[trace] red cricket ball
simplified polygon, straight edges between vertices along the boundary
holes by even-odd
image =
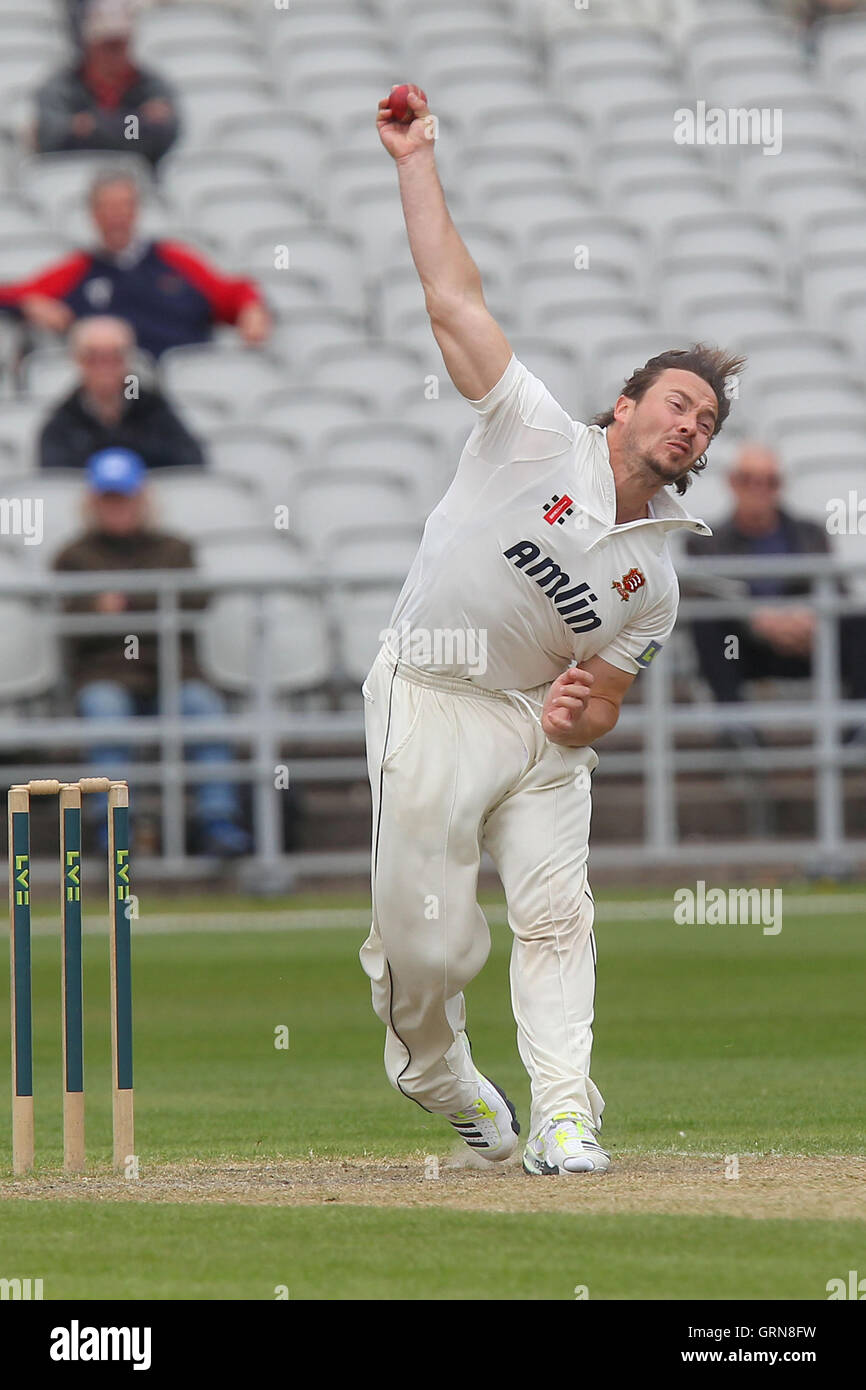
[[[416,93],[426,102],[426,94],[417,84],[403,84],[394,88],[389,95],[388,102],[392,119],[400,123],[409,124],[415,119],[415,115],[407,101],[407,96],[410,90]]]

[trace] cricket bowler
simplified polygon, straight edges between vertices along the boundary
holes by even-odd
[[[414,119],[399,124],[383,98],[376,119],[381,141],[396,163],[408,237],[433,330],[450,377],[478,415],[450,488],[430,516],[382,645],[364,684],[368,768],[372,794],[372,927],[359,955],[372,984],[373,1008],[386,1027],[385,1068],[392,1085],[428,1112],[442,1113],[465,1142],[486,1160],[506,1160],[517,1148],[519,1128],[512,1102],[475,1064],[467,1032],[463,991],[487,961],[491,935],[476,896],[481,853],[487,849],[502,879],[513,937],[510,983],[519,1052],[531,1081],[531,1113],[522,1166],[531,1175],[606,1171],[611,1161],[599,1141],[604,1101],[590,1074],[596,967],[593,901],[587,879],[591,775],[599,760],[592,746],[614,727],[632,680],[660,653],[674,625],[679,595],[667,539],[675,530],[712,534],[675,499],[706,464],[705,451],[729,413],[728,383],[744,361],[703,345],[660,353],[630,377],[611,410],[588,425],[574,421],[518,359],[485,304],[480,273],[451,220],[436,169],[432,119],[422,93],[409,92]],[[449,650],[434,638],[442,633],[469,635]]]

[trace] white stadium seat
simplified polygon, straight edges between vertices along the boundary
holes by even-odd
[[[494,149],[476,145],[464,151],[458,163],[459,180],[469,191],[468,200],[477,217],[483,215],[489,190],[509,181],[518,183],[546,176],[554,182],[561,180],[571,183],[573,175],[573,163],[562,148],[537,149],[533,151],[502,145]]]
[[[383,341],[360,340],[356,343],[318,352],[308,362],[305,375],[312,386],[334,390],[348,389],[363,396],[375,410],[385,414],[392,411],[397,395],[414,387],[421,397],[425,388],[424,362],[420,355],[404,346]]]
[[[437,103],[462,125],[464,132],[473,132],[488,113],[534,103],[540,107],[545,105],[545,84],[536,78],[517,74],[501,74],[494,65],[490,67],[458,70],[442,83],[437,93]]]
[[[864,420],[864,446],[866,446],[866,390],[856,378],[840,376],[834,383],[827,380],[816,382],[809,375],[802,377],[792,376],[775,384],[765,383],[761,393],[759,408],[765,427],[774,432],[782,428],[787,421],[805,422],[810,419],[856,418],[861,412]]]
[[[402,229],[405,248],[405,225],[399,193],[392,174],[387,169],[367,181],[362,179],[344,205],[332,213],[331,222],[351,228],[352,235],[359,239],[363,249],[363,273],[372,277],[392,265],[388,255],[388,248]]]
[[[557,34],[555,43],[551,44],[549,54],[552,69],[555,73],[569,67],[575,61],[594,66],[611,65],[615,66],[624,63],[656,65],[660,62],[669,65],[671,56],[660,33],[653,29],[634,24],[624,25],[605,22],[603,18],[598,18],[589,26],[581,25],[571,30],[563,29]]]
[[[435,9],[407,4],[406,0],[380,0],[380,7],[387,17],[404,25],[408,42],[422,46],[429,39],[447,32],[457,37],[461,32],[477,30],[480,25],[494,32],[501,32],[513,15],[511,0],[474,0],[470,7],[461,0],[439,0]]]
[[[856,13],[829,15],[816,30],[816,51],[821,72],[828,85],[832,87],[833,80],[839,64],[843,64],[856,55],[866,58],[866,16]]]
[[[551,310],[545,330],[555,342],[564,342],[571,350],[580,352],[585,361],[591,361],[599,344],[606,339],[639,333],[651,326],[651,316],[629,300],[598,297],[581,305],[568,304]]]
[[[283,181],[290,187],[301,190],[311,187],[320,177],[326,151],[327,127],[320,121],[293,111],[279,110],[269,114],[256,113],[236,117],[216,127],[214,137],[217,147],[229,152],[265,158],[280,169]]]
[[[42,270],[48,265],[69,255],[75,248],[68,239],[47,230],[35,230],[0,236],[0,271],[4,281],[24,280]]]
[[[477,417],[471,406],[453,387],[442,368],[443,378],[439,398],[419,398],[414,391],[398,399],[397,418],[437,436],[440,448],[439,478],[451,482],[461,452],[474,427]]]
[[[706,214],[685,213],[669,227],[665,250],[673,261],[681,257],[705,255],[710,259],[720,254],[727,256],[739,256],[748,261],[758,260],[767,264],[780,263],[785,250],[784,232],[775,222],[759,213],[745,213],[738,209],[729,208],[725,211]]]
[[[776,178],[762,189],[760,211],[776,219],[794,235],[801,235],[807,223],[817,214],[826,215],[834,213],[866,212],[866,191],[858,179],[828,171],[825,175],[820,170],[807,177],[797,173],[786,177],[783,168]]]
[[[626,103],[667,101],[672,111],[685,102],[675,80],[663,72],[637,66],[623,65],[615,70],[602,69],[596,72],[564,69],[560,74],[558,86],[555,90],[558,99],[592,121],[597,132],[606,134],[615,128],[615,111]]]
[[[248,184],[228,185],[204,193],[196,199],[189,213],[193,225],[199,227],[230,256],[238,257],[244,244],[264,229],[293,225],[310,219],[312,210],[308,198],[276,183],[252,181]]]
[[[371,475],[362,479],[356,472],[344,470],[340,472],[312,472],[298,475],[295,499],[293,532],[307,548],[319,555],[327,555],[335,533],[346,528],[386,524],[414,525],[423,522],[423,510],[417,489],[411,488],[405,476],[383,474],[378,478]]]
[[[5,704],[20,701],[31,701],[50,692],[58,683],[60,671],[56,641],[40,609],[33,601],[0,595],[0,703]]]
[[[384,581],[402,586],[417,553],[421,541],[422,531],[420,527],[406,527],[397,525],[366,529],[359,534],[354,528],[344,533],[338,531],[333,538],[333,553],[329,560],[329,569],[333,578],[345,576],[354,581],[358,579]]]
[[[7,194],[0,203],[0,238],[19,237],[37,237],[50,231],[50,226],[47,222],[44,215],[37,206]],[[7,272],[4,261],[0,260],[0,281],[5,282],[12,278]]]
[[[717,343],[737,351],[745,335],[789,328],[793,334],[801,327],[795,315],[792,302],[779,293],[767,291],[744,294],[733,297],[712,294],[691,303],[691,323],[698,337],[714,339]]]
[[[56,31],[62,31],[66,16],[66,8],[65,0],[28,0],[26,14],[27,19]],[[22,17],[22,0],[0,0],[0,15],[15,19]]]
[[[686,257],[665,259],[657,268],[656,293],[660,319],[666,325],[673,326],[690,321],[694,304],[707,296],[709,290],[715,295],[729,295],[733,297],[755,293],[763,294],[768,283],[773,281],[773,269],[764,262],[751,262],[717,255],[712,262]]]
[[[821,212],[815,213],[803,228],[803,251],[811,258],[842,256],[852,253],[861,253],[866,245],[866,208],[825,214]]]
[[[377,585],[363,585],[341,595],[337,616],[342,670],[345,676],[358,683],[363,682],[381,645],[380,636],[388,626],[389,620],[402,585],[402,580],[393,584]]]
[[[302,440],[260,425],[228,425],[219,430],[209,442],[208,451],[210,467],[216,473],[242,478],[250,484],[264,501],[268,513],[272,515],[276,505],[291,505],[293,479],[309,462]]]
[[[672,348],[683,348],[689,346],[689,337],[684,331],[666,330],[656,327],[638,332],[613,335],[598,342],[590,364],[590,382],[593,398],[596,402],[595,413],[613,405],[625,383],[636,369],[643,367],[648,360]]]
[[[862,365],[866,365],[866,294],[860,292],[851,295],[841,310],[839,327]]]
[[[223,40],[198,38],[193,44],[187,41],[166,41],[154,46],[151,56],[151,63],[179,90],[189,81],[203,80],[216,82],[255,81],[260,78],[264,65],[264,57],[256,44],[238,37]]]
[[[314,456],[320,447],[322,437],[329,429],[344,425],[369,423],[374,417],[370,401],[356,389],[346,387],[336,390],[298,385],[291,385],[277,392],[266,395],[253,402],[248,413],[248,420],[302,439],[309,455]]]
[[[136,19],[135,41],[136,53],[143,58],[168,44],[188,44],[193,46],[214,41],[242,43],[250,39],[251,27],[248,17],[223,6],[197,3],[174,3],[169,6],[143,7]]]
[[[542,264],[532,261],[523,261],[517,267],[516,283],[519,287],[519,300],[521,308],[521,321],[526,330],[538,332],[547,326],[551,309],[573,306],[578,308],[588,302],[603,298],[632,305],[640,300],[621,271],[592,264],[586,269],[564,266],[559,263]]]
[[[816,456],[814,471],[803,471],[791,478],[788,485],[787,496],[790,507],[818,523],[826,523],[831,509],[827,506],[835,500],[847,501],[849,492],[862,499],[862,466],[853,461],[846,467],[837,461],[831,469],[823,465],[821,458]],[[865,549],[862,544],[862,536],[858,536],[860,543],[858,558],[863,558]],[[833,536],[830,543],[835,544],[841,538]]]
[[[843,339],[839,335],[820,330],[804,329],[793,337],[787,332],[772,332],[743,335],[743,349],[749,357],[749,374],[757,377],[780,376],[793,373],[812,374],[817,378],[829,371],[835,375],[845,370],[847,353]]]
[[[185,148],[198,148],[212,144],[216,131],[232,118],[272,114],[280,105],[275,88],[264,78],[254,80],[238,78],[230,82],[208,79],[188,80],[178,94],[178,99],[183,127],[183,140]]]
[[[544,105],[534,102],[526,107],[500,108],[487,114],[482,126],[473,136],[477,147],[523,149],[530,153],[539,148],[549,148],[558,144],[570,160],[573,173],[581,175],[587,161],[587,146],[591,123],[567,107],[550,102]]]
[[[37,454],[39,437],[46,419],[46,403],[42,398],[18,395],[9,399],[4,399],[0,405],[0,444],[14,451],[20,460],[19,472],[36,468],[38,461]]]
[[[196,391],[186,391],[179,412],[184,423],[191,433],[204,438],[225,427],[231,418],[228,401],[206,394],[201,394]]]
[[[203,538],[196,547],[196,564],[204,573],[222,577],[265,578],[278,583],[286,583],[308,575],[310,568],[310,557],[291,535],[270,526],[249,529],[234,527],[225,532],[216,532]]]
[[[541,176],[532,180],[506,181],[490,189],[484,207],[484,214],[495,227],[513,235],[524,255],[532,254],[538,238],[547,225],[570,218],[574,218],[576,239],[579,239],[581,219],[601,210],[594,192],[589,186],[570,180]]]
[[[244,186],[252,183],[257,190],[270,179],[280,180],[279,165],[261,152],[237,151],[215,145],[193,150],[181,148],[170,152],[162,163],[160,171],[160,185],[164,196],[178,213],[185,218],[193,216],[196,205],[205,194],[229,190],[240,196]]]
[[[270,675],[277,692],[288,694],[318,687],[328,680],[333,666],[321,598],[307,589],[271,589],[264,595],[262,613],[271,637],[269,659]],[[253,695],[260,684],[257,660],[257,625],[259,609],[255,598],[250,594],[228,592],[213,598],[207,608],[199,635],[198,654],[206,678],[226,691]]]
[[[86,491],[82,471],[70,470],[35,470],[17,477],[6,477],[3,481],[3,494],[6,499],[22,499],[22,507],[34,507],[38,502],[43,539],[41,543],[27,544],[17,535],[13,538],[16,551],[25,555],[30,563],[41,568],[49,568],[57,552],[85,529],[85,503]]]
[[[233,413],[242,413],[256,397],[280,388],[287,378],[283,364],[265,348],[258,348],[237,344],[221,346],[207,345],[170,348],[160,359],[160,375],[164,389],[182,411],[186,391],[192,391],[228,402]]]
[[[382,336],[393,341],[401,336],[407,322],[416,322],[422,313],[428,319],[423,288],[414,266],[399,266],[383,272],[373,290],[373,297],[377,312],[377,325]]]
[[[78,371],[67,350],[59,347],[43,347],[28,353],[22,361],[20,374],[23,390],[31,396],[41,398],[46,409],[49,404],[57,402],[74,388],[78,380]]]
[[[712,528],[729,517],[732,510],[732,498],[727,482],[730,466],[716,450],[721,441],[716,439],[711,446],[707,468],[696,477],[683,497],[678,497],[674,492],[670,493],[693,516],[704,521]]]
[[[154,499],[157,521],[165,530],[179,534],[193,542],[203,536],[236,527],[265,526],[273,519],[268,507],[248,481],[217,474],[208,469],[162,468],[151,473],[149,483]]]
[[[669,228],[685,215],[725,213],[730,205],[723,185],[718,180],[684,171],[679,175],[669,175],[664,178],[635,178],[628,188],[622,190],[614,209],[639,225],[660,250],[665,248]]]
[[[312,308],[298,308],[285,312],[277,321],[268,345],[285,362],[299,369],[312,353],[325,349],[335,348],[357,340],[364,330],[364,319],[337,306]]]
[[[358,195],[374,188],[385,188],[386,180],[390,177],[392,190],[399,206],[399,191],[394,181],[393,172],[387,163],[383,165],[383,150],[372,143],[366,151],[339,148],[329,154],[319,176],[327,192],[328,215],[335,226],[346,225],[344,220],[353,208]]]
[[[596,268],[616,271],[631,284],[637,293],[647,281],[650,273],[644,263],[644,239],[637,225],[621,217],[607,213],[590,213],[577,219],[569,217],[549,223],[535,234],[532,257],[540,262],[558,261],[565,266],[586,265],[589,272]]]
[[[438,462],[437,437],[399,419],[392,421],[382,421],[362,426],[354,425],[328,431],[322,438],[320,448],[322,465],[328,472],[341,471],[347,475],[355,471],[359,478],[385,470],[389,473],[403,475],[413,491],[424,492],[430,477],[435,475]]]
[[[238,253],[241,263],[255,272],[275,269],[275,247],[280,246],[279,254],[287,259],[287,267],[276,267],[283,275],[310,278],[320,283],[323,302],[330,303],[349,313],[359,313],[365,310],[365,299],[362,266],[363,247],[351,233],[338,228],[291,221],[259,230],[239,245]]]
[[[25,157],[19,166],[17,183],[20,195],[43,211],[46,216],[51,217],[72,198],[85,201],[91,184],[98,174],[120,170],[129,171],[136,179],[145,196],[152,183],[152,172],[149,165],[141,157],[113,152],[67,152],[56,154],[36,154]]]
[[[579,350],[569,348],[558,342],[553,342],[543,333],[536,335],[519,333],[511,336],[510,341],[515,354],[531,373],[542,381],[557,401],[573,419],[583,420],[588,392]]]
[[[866,293],[866,243],[860,249],[844,253],[811,255],[802,264],[802,295],[804,308],[811,322],[832,331],[838,323],[840,315],[853,294]]]
[[[636,180],[679,178],[691,169],[693,177],[700,178],[706,167],[699,151],[695,148],[674,146],[671,141],[667,148],[660,149],[653,143],[634,144],[626,149],[617,141],[610,149],[601,144],[596,150],[595,179],[603,202],[614,211],[621,195],[630,189]]]
[[[824,418],[800,419],[794,418],[782,422],[777,430],[778,446],[787,470],[794,475],[807,471],[814,462],[819,461],[828,474],[835,476],[836,469],[859,459],[861,468],[866,446],[866,425],[862,415],[846,418],[832,416]]]
[[[35,42],[26,37],[17,41],[13,38],[7,39],[0,53],[0,94],[5,100],[7,93],[25,88],[36,91],[62,62],[63,53],[54,43]]]
[[[347,42],[381,36],[382,29],[380,17],[356,4],[342,2],[331,8],[323,4],[306,8],[296,0],[290,7],[290,18],[287,25],[287,11],[271,7],[257,13],[257,19],[266,21],[260,31],[269,48],[278,53],[284,44],[303,41],[308,38],[328,39],[332,38]]]

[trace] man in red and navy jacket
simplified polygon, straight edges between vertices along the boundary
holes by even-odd
[[[234,324],[245,342],[253,346],[264,342],[271,330],[271,318],[255,281],[223,275],[188,246],[171,241],[145,241],[136,235],[139,202],[136,181],[126,173],[98,175],[89,194],[91,211],[100,239],[96,249],[76,252],[24,281],[0,286],[0,308],[18,313],[38,328],[64,333],[75,319],[95,314],[124,318],[132,325],[139,346],[158,358],[167,348],[209,341],[215,323]]]

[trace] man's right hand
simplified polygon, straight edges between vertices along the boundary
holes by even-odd
[[[413,83],[407,96],[407,103],[415,114],[415,119],[408,124],[392,120],[387,96],[378,103],[377,126],[382,143],[395,160],[401,160],[413,154],[420,148],[429,148],[435,139],[435,119],[429,111],[426,101],[418,93]]]
[[[34,294],[23,297],[20,302],[19,307],[29,322],[35,327],[58,333],[64,333],[72,322],[74,315],[67,305],[61,301],[44,295]]]
[[[88,110],[84,110],[73,115],[70,121],[70,131],[77,138],[84,139],[92,135],[96,127],[96,122],[93,115]]]

